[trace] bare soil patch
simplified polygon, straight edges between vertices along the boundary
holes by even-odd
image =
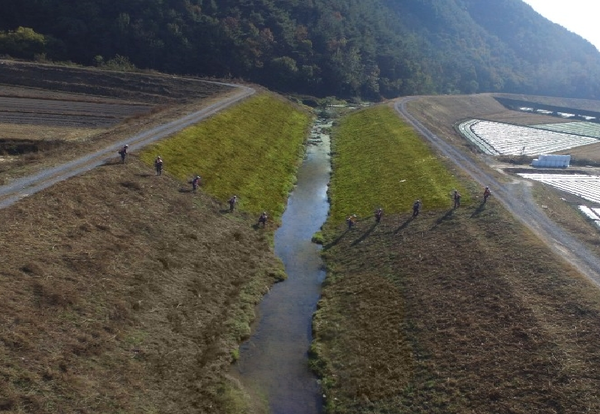
[[[99,96],[149,104],[159,104],[188,103],[207,98],[223,91],[224,87],[216,83],[207,83],[198,79],[159,74],[127,72],[114,72],[83,68],[1,60],[0,65],[0,73],[2,77],[2,83],[13,87],[18,86],[40,89],[52,93],[74,93],[87,97],[81,100],[88,100],[87,95]]]
[[[152,109],[148,106],[120,103],[83,102],[64,100],[36,99],[21,97],[0,97],[0,123],[32,125],[56,126],[63,127],[96,128],[109,127],[131,116],[147,113]]]

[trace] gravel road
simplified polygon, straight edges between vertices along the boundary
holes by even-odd
[[[254,89],[245,86],[214,82],[210,82],[221,85],[236,88],[238,93],[229,96],[203,109],[171,122],[143,132],[101,150],[90,153],[72,161],[39,172],[16,180],[6,185],[0,186],[0,208],[4,208],[13,204],[22,198],[40,191],[51,186],[56,183],[90,170],[105,163],[107,159],[117,157],[117,151],[128,143],[130,151],[139,149],[155,141],[166,137],[206,118],[255,93]]]
[[[530,184],[527,180],[516,177],[511,183],[507,184],[500,182],[478,165],[471,156],[452,146],[429,130],[413,116],[408,111],[406,105],[412,100],[418,99],[418,97],[409,97],[398,100],[394,106],[401,116],[445,156],[466,172],[477,182],[481,185],[482,191],[485,186],[489,186],[492,190],[494,200],[500,203],[529,228],[557,254],[563,257],[572,265],[596,284],[600,286],[600,259],[591,252],[580,242],[564,231],[551,221],[543,211],[534,201],[530,191]]]

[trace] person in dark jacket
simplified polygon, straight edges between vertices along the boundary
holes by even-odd
[[[127,144],[125,145],[124,145],[122,149],[118,151],[118,152],[121,157],[122,164],[123,163],[125,163],[125,160],[127,153],[129,145]]]

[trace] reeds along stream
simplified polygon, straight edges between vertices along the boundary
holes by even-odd
[[[282,218],[282,225],[275,234],[275,252],[284,263],[288,279],[274,286],[259,305],[257,321],[251,338],[241,345],[239,362],[234,366],[245,388],[267,400],[272,414],[315,414],[321,412],[322,406],[321,391],[316,378],[309,370],[307,353],[312,339],[311,323],[320,295],[321,284],[325,276],[318,246],[310,240],[326,220],[329,208],[327,192],[331,169],[329,156],[330,148],[329,136],[320,131],[332,125],[323,120],[319,120],[314,124],[305,158],[298,172],[297,185],[289,198],[287,208]]]

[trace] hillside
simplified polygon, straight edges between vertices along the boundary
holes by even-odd
[[[22,58],[52,59],[108,67],[156,69],[164,72],[205,76],[243,78],[279,91],[320,96],[360,97],[375,100],[403,95],[491,92],[504,92],[600,99],[600,53],[587,41],[542,17],[520,0],[499,0],[492,2],[473,0],[415,0],[408,2],[393,0],[342,0],[277,2],[265,0],[235,1],[170,0],[145,2],[141,8],[135,0],[83,0],[74,7],[62,1],[10,0],[0,17],[0,53]]]

